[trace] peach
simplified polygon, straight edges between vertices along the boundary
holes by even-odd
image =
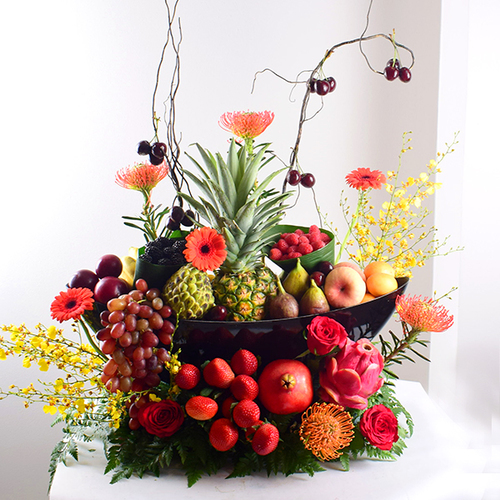
[[[343,266],[334,268],[325,278],[324,291],[327,299],[331,307],[338,308],[350,307],[361,303],[366,291],[366,284],[357,271],[351,267]]]
[[[391,265],[386,262],[380,261],[375,261],[370,263],[365,267],[364,272],[366,278],[369,278],[372,274],[377,273],[384,273],[392,276],[393,278],[395,275],[395,271]]]
[[[381,272],[377,272],[372,274],[367,278],[366,285],[368,292],[375,297],[381,296],[391,292],[398,288],[398,284],[396,279],[392,276],[388,274]]]
[[[367,280],[363,271],[357,263],[352,261],[346,261],[344,262],[340,262],[334,265],[334,270],[335,268],[344,267],[349,267],[357,271],[363,279],[365,281]]]

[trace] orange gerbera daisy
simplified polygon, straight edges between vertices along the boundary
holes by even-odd
[[[449,311],[443,306],[439,306],[436,301],[428,297],[401,295],[396,298],[396,308],[401,320],[416,330],[423,332],[443,332],[452,326],[454,321],[453,315],[449,315]]]
[[[350,414],[344,410],[343,406],[323,402],[325,403],[315,403],[306,410],[302,416],[302,422],[299,431],[300,438],[304,444],[305,448],[309,450],[319,459],[323,461],[327,461],[332,460],[340,456],[339,450],[348,446],[354,437],[352,418]]]
[[[57,296],[56,296],[50,307],[52,318],[62,322],[70,319],[79,320],[85,310],[92,310],[94,301],[92,291],[86,288],[69,288],[65,291],[63,291]]]
[[[213,270],[217,269],[224,261],[227,255],[226,246],[224,239],[216,230],[208,227],[202,227],[191,232],[186,238],[186,247],[183,253],[187,261],[192,263],[193,266],[202,271]]]
[[[370,188],[377,189],[381,189],[382,185],[386,182],[386,177],[381,171],[377,170],[372,170],[368,168],[361,167],[349,173],[346,177],[346,181],[349,186],[356,189],[361,190],[366,190]]]
[[[274,118],[274,113],[268,111],[258,112],[228,112],[222,115],[219,120],[219,125],[224,129],[245,140],[254,138],[262,134],[265,130],[272,122]]]
[[[147,202],[150,203],[151,193],[152,189],[169,174],[169,168],[166,162],[164,161],[159,165],[154,165],[147,163],[134,164],[133,166],[128,166],[119,170],[115,176],[115,181],[118,185],[127,189],[136,190],[142,192]]]

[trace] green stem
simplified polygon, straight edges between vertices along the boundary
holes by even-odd
[[[348,239],[351,234],[360,212],[364,195],[364,191],[360,190],[359,193],[358,202],[356,210],[353,216],[347,232],[342,243],[339,251],[335,259],[334,265],[338,263],[345,247]]]
[[[104,361],[108,361],[109,358],[102,352],[95,342],[90,333],[85,323],[81,320],[79,320],[79,324],[82,328],[83,329],[88,341],[96,352],[97,355]]]
[[[413,343],[417,341],[421,330],[415,329],[408,331],[406,323],[403,323],[404,327],[404,335],[402,339],[400,339],[398,344],[394,346],[392,350],[384,359],[384,365],[388,364],[398,355],[410,347]]]

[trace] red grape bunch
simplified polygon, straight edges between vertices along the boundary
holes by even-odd
[[[174,324],[170,319],[173,313],[171,308],[163,302],[159,289],[149,288],[145,279],[138,279],[136,283],[136,289],[107,301],[107,311],[101,312],[101,321],[103,328],[97,332],[97,337],[101,342],[101,352],[111,357],[104,366],[101,379],[110,393],[119,390],[123,392],[140,392],[156,386],[160,383],[160,374],[163,370],[165,362],[170,360],[170,355],[167,349],[160,344],[170,346],[175,328]]]

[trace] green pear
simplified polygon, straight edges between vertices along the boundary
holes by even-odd
[[[322,289],[318,287],[314,279],[310,279],[310,286],[304,294],[301,299],[299,304],[300,308],[300,315],[320,314],[330,311],[330,307],[327,299]]]
[[[294,269],[292,269],[286,277],[283,282],[283,287],[287,293],[291,294],[299,302],[306,291],[309,287],[309,275],[302,265],[299,258],[297,258],[297,263]]]

